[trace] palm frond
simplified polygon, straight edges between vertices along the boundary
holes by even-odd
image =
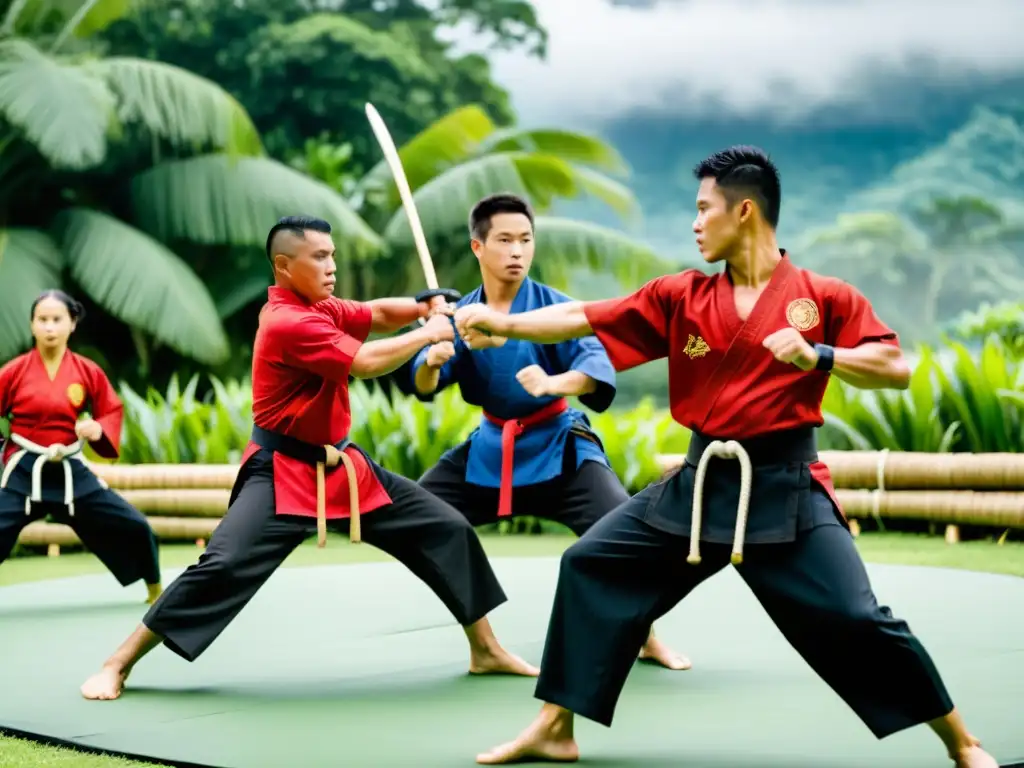
[[[645,282],[659,275],[675,271],[675,267],[649,246],[616,230],[588,222],[558,217],[542,216],[537,218],[535,225],[538,256],[531,267],[543,282],[566,284],[572,270],[583,269],[592,273],[613,275],[625,290],[634,290]]]
[[[127,324],[140,329],[184,355],[206,364],[217,364],[228,355],[228,343],[215,306],[205,286],[186,263],[160,243],[119,220],[97,211],[81,208],[62,210],[56,217],[54,227],[73,278],[98,304]]]
[[[636,202],[631,192],[617,183],[590,170],[577,168],[557,157],[523,152],[507,152],[487,155],[459,164],[421,187],[413,196],[420,217],[429,236],[452,233],[465,226],[467,213],[480,198],[498,192],[509,192],[528,198],[538,212],[546,212],[556,198],[571,199],[591,193],[617,210],[635,209]],[[384,230],[385,239],[397,247],[408,247],[413,240],[404,210],[400,209],[391,218]]]
[[[589,166],[616,175],[626,175],[629,171],[628,165],[615,148],[597,137],[561,129],[526,129],[516,127],[493,132],[482,143],[479,149],[480,154],[496,152],[519,151],[533,152],[555,156],[567,161]]]
[[[117,98],[117,116],[122,123],[141,123],[154,135],[167,139],[177,146],[202,150],[210,147],[236,154],[257,155],[263,152],[257,129],[243,106],[230,94],[214,82],[186,70],[163,62],[123,57],[111,57],[92,61],[82,65],[83,70],[106,83]]]
[[[47,23],[65,25],[54,44],[56,49],[62,41],[72,34],[78,38],[87,38],[106,28],[115,21],[125,16],[131,8],[131,0],[15,0],[9,4],[3,23],[0,27],[0,34],[9,35],[16,34],[31,37]]]
[[[56,169],[83,170],[99,164],[106,157],[108,136],[114,125],[115,98],[104,82],[78,67],[64,65],[41,52],[28,41],[21,39],[0,40],[0,112],[8,123],[21,130],[25,136]]]
[[[218,261],[217,267],[203,274],[203,279],[215,301],[219,315],[223,319],[227,319],[257,299],[266,299],[267,290],[273,281],[272,270],[262,248],[250,247],[227,248]]]
[[[382,240],[339,194],[326,185],[274,160],[264,157],[230,158],[226,155],[214,154],[159,164],[135,177],[131,185],[133,219],[141,229],[163,242],[182,239],[205,244],[264,245],[269,228],[282,216],[300,213],[324,218],[333,225],[338,253],[354,260],[365,260],[381,252]]]
[[[29,229],[8,229],[0,231],[0,362],[10,359],[29,345],[32,338],[30,328],[30,311],[32,302],[44,290],[59,287],[63,258],[56,245],[46,233]]]

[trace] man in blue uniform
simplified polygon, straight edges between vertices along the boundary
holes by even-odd
[[[457,335],[454,341],[425,347],[412,362],[413,391],[423,401],[456,382],[466,402],[482,407],[485,416],[467,441],[447,452],[419,481],[420,485],[460,511],[475,527],[524,514],[562,523],[578,536],[630,497],[611,468],[600,441],[583,412],[569,407],[567,397],[578,397],[581,403],[599,413],[609,408],[615,396],[615,372],[601,343],[592,336],[551,345],[494,338],[490,347],[469,349]],[[470,216],[471,246],[480,264],[482,285],[464,297],[458,304],[484,303],[502,313],[518,313],[572,300],[567,296],[527,277],[534,254],[534,215],[528,203],[515,195],[501,194],[485,198],[475,205]],[[657,640],[652,630],[639,656],[672,669],[688,669],[691,663]]]

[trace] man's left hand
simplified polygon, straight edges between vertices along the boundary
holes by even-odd
[[[517,373],[516,378],[520,384],[531,396],[538,397],[542,397],[551,394],[550,389],[550,376],[538,365],[531,365],[522,369]]]
[[[103,431],[101,425],[93,419],[84,419],[77,422],[75,426],[75,432],[78,438],[86,440],[90,442],[94,442],[98,440],[102,437]]]
[[[817,364],[818,356],[812,345],[803,338],[799,331],[791,327],[786,327],[768,336],[763,342],[763,346],[779,361],[792,364],[804,371],[813,369]]]

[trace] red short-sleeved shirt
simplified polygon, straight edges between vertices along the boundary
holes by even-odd
[[[70,445],[79,440],[74,430],[78,419],[86,410],[102,429],[102,437],[89,445],[102,458],[115,459],[119,456],[123,416],[123,405],[101,367],[93,361],[67,349],[51,381],[39,351],[34,349],[13,359],[0,368],[0,418],[11,414],[11,431],[32,442],[45,447],[54,444]],[[20,448],[12,441],[5,444],[1,464]]]
[[[262,309],[254,346],[252,377],[254,423],[260,427],[318,445],[335,444],[345,438],[351,426],[348,378],[354,357],[370,331],[372,315],[368,304],[332,298],[310,305],[293,292],[276,286],[269,288],[267,304]],[[278,514],[316,516],[316,476],[315,467],[279,454],[274,454],[275,499]],[[352,458],[357,473],[360,512],[369,512],[392,501],[361,453],[350,446],[345,452]],[[327,518],[344,518],[350,516],[347,472],[340,466],[327,473],[326,494]],[[260,449],[250,442],[243,455],[243,463]]]
[[[795,267],[785,255],[747,320],[741,321],[735,310],[732,285],[725,273],[707,275],[695,270],[659,277],[629,296],[584,304],[585,314],[617,370],[622,371],[656,359],[668,358],[672,415],[681,425],[716,437],[742,439],[761,433],[823,423],[820,406],[830,375],[819,371],[806,372],[777,360],[761,345],[766,337],[787,326],[795,327],[810,342],[848,348],[874,341],[898,345],[897,335],[878,318],[867,299],[850,284]]]
[[[584,310],[593,331],[605,347],[616,370],[625,370],[657,359],[668,358],[670,406],[673,417],[680,425],[718,439],[749,439],[764,433],[823,424],[821,405],[830,375],[820,371],[802,371],[793,365],[777,361],[762,343],[766,337],[787,326],[795,328],[811,343],[824,343],[839,348],[853,348],[872,341],[899,346],[897,334],[879,319],[868,300],[856,288],[842,281],[794,267],[785,253],[746,322],[736,312],[731,281],[725,273],[707,275],[695,270],[659,277],[629,296],[584,304]],[[812,466],[812,473],[835,498],[827,468],[821,462]]]

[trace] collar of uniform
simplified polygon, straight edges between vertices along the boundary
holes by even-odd
[[[272,303],[286,304],[295,306],[306,307],[312,306],[294,291],[275,285],[268,288],[268,300]]]

